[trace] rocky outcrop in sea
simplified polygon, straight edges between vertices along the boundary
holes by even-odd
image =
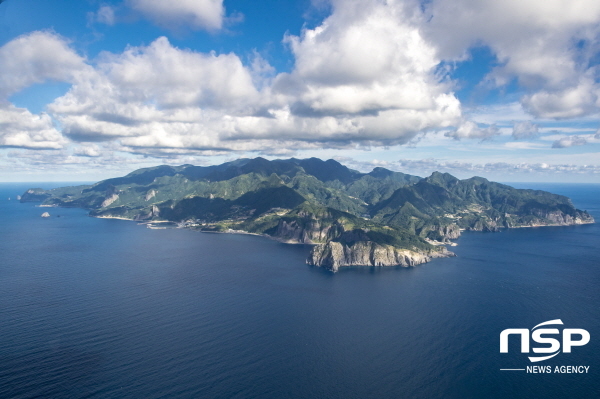
[[[340,267],[355,266],[400,266],[407,267],[414,266],[429,262],[433,258],[450,257],[456,255],[442,246],[427,252],[422,251],[402,249],[387,245],[382,245],[369,241],[360,241],[356,242],[352,245],[346,245],[340,242],[331,241],[327,243],[316,245],[307,259],[307,263],[311,265],[323,267],[336,272]]]

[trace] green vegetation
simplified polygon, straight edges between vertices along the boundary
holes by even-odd
[[[542,191],[517,189],[478,177],[460,180],[450,175],[436,172],[425,179],[376,167],[370,174],[354,171],[333,160],[307,159],[269,160],[258,158],[239,160],[209,167],[186,165],[175,167],[165,165],[137,170],[123,177],[105,180],[89,186],[64,187],[51,190],[31,189],[23,194],[21,201],[41,201],[46,205],[87,208],[92,216],[124,218],[151,221],[170,221],[205,230],[218,231],[234,230],[268,235],[285,241],[315,243],[339,242],[349,247],[360,241],[369,241],[377,244],[418,251],[436,251],[430,240],[446,242],[459,236],[461,229],[492,231],[505,227],[576,224],[594,222],[589,213],[575,209],[568,198]]]

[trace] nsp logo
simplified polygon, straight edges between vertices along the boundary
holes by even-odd
[[[545,344],[550,346],[536,347],[532,349],[534,353],[542,355],[538,356],[530,356],[528,357],[531,362],[540,362],[552,358],[561,352],[561,341],[563,353],[571,353],[572,347],[586,345],[590,340],[590,335],[587,330],[578,328],[565,328],[562,332],[562,340],[550,336],[560,336],[559,328],[539,328],[543,326],[563,325],[563,323],[559,318],[541,323],[533,327],[531,331],[531,338],[529,329],[517,328],[505,329],[500,334],[500,353],[508,353],[508,343],[510,335],[521,335],[521,353],[530,353],[530,338],[538,344]]]

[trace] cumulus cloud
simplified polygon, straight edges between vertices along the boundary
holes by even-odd
[[[164,28],[173,30],[177,30],[184,26],[196,30],[217,30],[222,28],[225,12],[223,4],[223,0],[181,0],[175,1],[153,0],[127,0],[127,5],[137,11],[156,24]]]
[[[62,148],[66,141],[62,136],[60,132],[56,130],[49,115],[44,113],[40,115],[33,114],[26,109],[18,108],[11,104],[4,102],[0,102],[0,147],[11,147],[35,149],[58,149]]]
[[[596,43],[600,32],[600,3],[594,0],[583,0],[574,2],[569,0],[509,0],[505,1],[485,0],[432,0],[426,8],[431,18],[424,30],[428,38],[438,45],[439,56],[445,59],[464,59],[470,46],[483,44],[490,47],[500,63],[488,76],[489,80],[500,86],[507,84],[516,78],[522,87],[531,92],[523,98],[523,103],[533,115],[542,117],[561,118],[585,115],[598,110],[597,98],[598,86],[593,78],[598,72],[591,61],[597,51]]]
[[[420,36],[417,17],[397,3],[366,2],[343,2],[344,7],[334,7],[333,14],[314,30],[305,29],[300,37],[289,36],[285,39],[292,49],[297,64],[291,72],[274,76],[274,70],[265,60],[258,57],[247,67],[236,54],[202,53],[176,48],[165,38],[159,38],[148,46],[131,47],[120,54],[104,54],[97,62],[93,72],[80,75],[81,79],[67,94],[49,105],[49,109],[60,122],[66,135],[75,141],[94,142],[117,140],[130,151],[188,149],[199,151],[269,151],[274,154],[284,148],[309,149],[401,144],[408,142],[420,131],[449,127],[461,119],[460,103],[437,74],[435,52]]]
[[[217,146],[218,134],[227,129],[231,115],[253,114],[255,105],[260,103],[259,93],[253,85],[251,73],[234,54],[203,54],[172,47],[166,38],[159,38],[148,47],[131,47],[121,54],[105,54],[99,61],[95,70],[89,74],[81,75],[81,80],[65,95],[49,105],[49,109],[61,121],[65,134],[78,141],[100,141],[126,137],[136,137],[139,145],[175,147],[190,145],[202,146]]]
[[[34,32],[20,36],[0,47],[0,69],[2,73],[0,77],[0,146],[39,149],[58,149],[63,147],[66,141],[60,132],[55,128],[52,118],[46,113],[35,115],[26,109],[17,107],[7,101],[10,96],[31,85],[48,81],[74,82],[78,79],[78,75],[87,69],[86,61],[72,50],[66,40],[53,32]]]
[[[530,121],[524,121],[520,122],[514,122],[513,128],[512,137],[516,140],[533,138],[539,136],[539,125],[535,124]]]
[[[84,59],[72,50],[66,40],[53,32],[46,32],[36,31],[19,37],[0,47],[0,88],[0,98],[6,99],[11,95],[25,88],[37,83],[41,83],[49,80],[67,82],[73,81],[76,74],[85,67]]]
[[[600,86],[591,79],[584,79],[580,84],[561,90],[541,90],[533,94],[524,96],[522,100],[523,106],[531,113],[539,117],[561,119],[579,117],[590,114],[598,110],[599,102]]]
[[[465,121],[456,129],[445,133],[445,136],[453,138],[456,140],[467,139],[472,139],[489,140],[496,136],[500,134],[499,130],[495,125],[491,125],[484,128],[479,127],[478,124],[471,121]]]
[[[553,148],[566,148],[574,146],[580,146],[585,145],[589,142],[583,137],[581,137],[576,135],[574,136],[566,136],[557,140],[553,142],[552,147]]]
[[[164,36],[145,46],[132,46],[119,53],[104,53],[92,61],[78,55],[62,37],[50,32],[37,32],[19,37],[0,48],[0,92],[5,99],[26,86],[52,79],[72,83],[71,89],[48,106],[48,111],[67,138],[82,145],[74,154],[90,157],[102,152],[93,143],[117,143],[124,152],[171,156],[187,153],[220,154],[230,151],[258,151],[274,154],[303,149],[371,147],[410,143],[419,133],[435,131],[455,139],[489,140],[501,133],[492,122],[478,124],[465,118],[441,61],[462,58],[470,45],[484,43],[490,46],[501,62],[489,77],[499,85],[516,77],[529,92],[521,101],[530,113],[556,118],[587,114],[597,108],[596,84],[581,48],[573,50],[573,38],[593,37],[596,5],[592,5],[585,19],[577,6],[566,4],[562,14],[556,11],[559,0],[550,0],[549,11],[532,0],[523,1],[509,0],[515,9],[494,1],[457,0],[456,8],[448,0],[432,0],[423,11],[417,0],[332,0],[331,15],[315,28],[304,28],[298,36],[286,35],[284,39],[295,61],[290,72],[278,74],[268,62],[256,55],[245,65],[237,54],[206,53],[174,47]],[[128,6],[160,25],[172,29],[183,24],[194,29],[221,29],[225,13],[222,1],[190,1],[126,0]],[[44,148],[60,148],[64,140],[48,115],[34,115],[12,110],[24,121],[37,118],[47,125],[46,134],[35,139],[29,134],[29,147],[46,143]],[[513,127],[514,139],[533,137],[539,128],[531,122],[518,122]],[[114,23],[114,9],[104,5],[96,14],[97,22]],[[531,45],[531,65],[526,64],[523,51]],[[553,28],[570,40],[554,40]]]
[[[422,37],[419,26],[424,20],[412,8],[402,2],[358,1],[333,1],[333,14],[315,29],[304,29],[300,37],[287,36],[286,41],[290,46],[295,57],[295,69],[290,75],[281,74],[273,87],[279,92],[297,95],[297,112],[320,114],[360,114],[375,113],[386,109],[428,112],[434,110],[445,114],[449,122],[459,115],[459,102],[435,73],[435,69],[439,62],[435,48]]]
[[[123,102],[139,102],[148,101],[155,102],[159,107],[174,108],[193,106],[204,108],[239,109],[256,100],[257,93],[253,85],[251,74],[235,54],[200,53],[173,47],[165,37],[161,37],[146,47],[130,47],[120,54],[106,54],[100,61],[97,68],[99,73],[105,80],[98,84],[109,84],[111,90],[117,90]],[[85,91],[82,98],[88,97],[93,94]]]

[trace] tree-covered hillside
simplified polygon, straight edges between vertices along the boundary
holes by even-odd
[[[285,241],[319,244],[311,262],[336,268],[340,266],[366,263],[373,265],[399,264],[410,265],[423,262],[415,258],[415,253],[427,257],[449,254],[440,244],[455,238],[465,229],[494,231],[500,228],[591,223],[594,219],[586,212],[575,209],[568,198],[542,191],[517,189],[478,177],[460,180],[450,175],[436,172],[425,178],[379,168],[363,173],[350,169],[334,160],[306,159],[269,160],[257,158],[244,159],[208,167],[185,165],[174,167],[165,165],[137,170],[123,177],[108,179],[89,186],[66,187],[49,190],[29,189],[21,197],[21,202],[42,201],[44,205],[87,208],[92,216],[124,218],[141,221],[170,221],[185,226],[212,231],[240,231],[263,234]]]

